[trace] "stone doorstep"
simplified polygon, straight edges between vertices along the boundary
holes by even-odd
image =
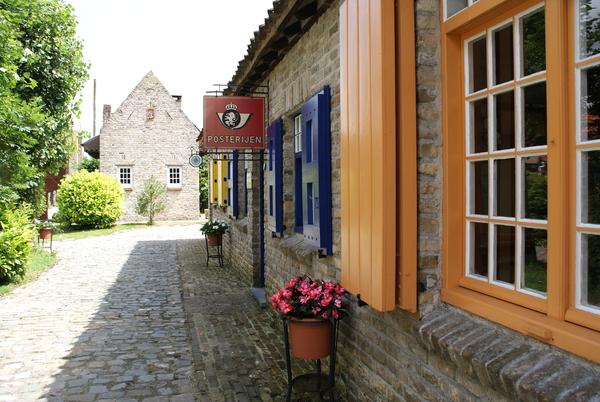
[[[250,287],[249,290],[261,307],[265,308],[266,307],[266,303],[265,288]]]

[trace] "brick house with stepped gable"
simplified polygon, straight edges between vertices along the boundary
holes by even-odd
[[[596,2],[581,0],[277,0],[251,42],[230,84],[232,89],[260,90],[268,85],[267,144],[265,163],[236,161],[235,157],[248,159],[241,150],[231,161],[217,161],[227,168],[238,212],[232,220],[229,207],[213,204],[210,213],[232,225],[224,244],[225,257],[251,287],[264,287],[267,298],[297,274],[341,282],[350,293],[347,300],[349,316],[340,323],[336,383],[336,401],[600,401],[600,191],[597,186],[600,161],[600,140],[590,122],[600,108],[600,45],[594,22],[600,15]],[[304,176],[307,151],[313,162],[324,163],[317,183]],[[312,189],[328,190],[308,200],[306,189],[312,182]]]
[[[168,188],[163,197],[167,205],[166,209],[155,216],[155,221],[199,220],[199,190],[198,169],[189,165],[190,149],[197,148],[197,141],[200,131],[188,118],[181,108],[181,96],[172,96],[151,70],[140,82],[114,113],[109,105],[105,105],[103,113],[103,125],[98,136],[88,141],[86,152],[91,153],[98,152],[101,172],[114,177],[120,181],[125,191],[125,209],[120,221],[137,222],[147,221],[145,217],[136,214],[137,195],[143,190],[144,182],[153,175]]]

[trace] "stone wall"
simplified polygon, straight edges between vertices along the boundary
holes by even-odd
[[[125,188],[125,211],[120,220],[127,222],[144,222],[148,219],[135,213],[138,194],[143,190],[144,182],[153,174],[162,184],[168,185],[169,167],[180,167],[182,186],[168,188],[163,198],[167,205],[166,209],[155,216],[155,221],[199,220],[199,190],[198,169],[189,165],[190,147],[197,149],[197,138],[200,132],[181,109],[181,103],[171,96],[159,80],[150,71],[114,113],[106,112],[103,126],[100,131],[100,171],[118,179],[120,166],[129,166],[132,170],[132,188]],[[148,109],[154,109],[154,119],[149,121],[147,117]]]
[[[442,239],[442,157],[440,43],[440,2],[436,0],[416,0],[415,4],[417,101],[418,151],[418,282],[425,285],[419,293],[419,314],[410,314],[399,309],[383,314],[368,306],[360,307],[354,295],[349,295],[345,301],[350,316],[341,321],[337,360],[336,400],[351,401],[507,401],[592,400],[600,394],[600,378],[597,365],[440,302]],[[269,74],[269,122],[283,116],[284,136],[284,237],[272,237],[270,231],[265,233],[265,270],[267,299],[293,276],[305,273],[317,278],[340,281],[340,203],[338,15],[337,5],[333,5]],[[333,223],[334,255],[321,259],[303,243],[302,236],[294,233],[293,182],[293,118],[307,98],[325,85],[331,85],[331,106]],[[240,249],[231,253],[233,265],[237,265],[242,246],[231,246]],[[248,222],[244,236],[257,240],[249,234],[258,230]],[[242,277],[249,278],[255,267],[243,266]],[[232,237],[241,236],[241,230],[235,223]]]

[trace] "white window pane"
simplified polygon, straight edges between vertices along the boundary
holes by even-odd
[[[452,16],[467,7],[467,0],[447,0],[446,3],[446,12],[447,10],[446,18],[448,18]]]
[[[580,57],[585,58],[600,53],[600,0],[579,0],[579,35]]]
[[[581,141],[591,141],[600,139],[600,65],[580,70],[580,100],[579,104],[581,108],[580,115],[580,135],[579,137]]]
[[[523,257],[524,265],[521,282],[521,288],[543,294],[547,292],[547,230],[534,228],[523,228],[523,244],[522,249],[524,250]]]
[[[581,265],[579,281],[579,287],[580,301],[581,305],[596,308],[600,308],[600,236],[592,234],[584,234],[581,235]]]
[[[526,76],[546,70],[545,30],[545,14],[544,7],[532,13],[525,16],[521,19],[522,55],[522,76]]]
[[[582,152],[580,160],[580,182],[581,192],[580,196],[581,208],[580,214],[581,222],[589,224],[600,224],[600,149],[594,151]]]

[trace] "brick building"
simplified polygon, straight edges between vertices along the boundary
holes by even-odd
[[[125,191],[125,210],[120,220],[127,222],[146,221],[146,218],[135,213],[137,195],[143,190],[144,182],[153,175],[168,188],[163,196],[168,208],[155,216],[156,221],[199,220],[199,192],[198,169],[188,165],[191,149],[196,148],[199,130],[187,117],[181,108],[182,96],[171,96],[153,72],[149,72],[140,82],[114,113],[109,105],[105,105],[103,113],[103,125],[98,136],[88,142],[88,149],[98,152],[100,161],[100,171],[114,177],[120,181]]]
[[[595,164],[600,158],[597,121],[600,45],[594,22],[600,13],[590,1],[454,0],[389,1],[385,0],[278,0],[255,36],[231,83],[247,89],[268,86],[268,147],[265,162],[237,153],[233,160],[216,162],[214,171],[229,169],[227,205],[211,204],[211,216],[228,220],[232,228],[226,239],[225,256],[251,287],[264,287],[267,298],[294,276],[303,274],[340,282],[350,293],[346,304],[351,316],[341,322],[336,393],[343,401],[477,401],[599,400],[600,396],[600,263],[600,218]],[[308,173],[307,152],[319,164],[317,176]]]

